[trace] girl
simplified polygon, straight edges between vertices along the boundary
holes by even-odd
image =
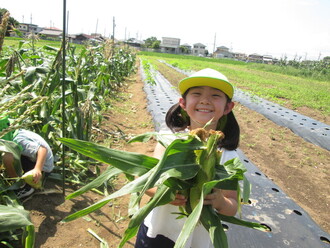
[[[225,138],[220,142],[219,147],[223,151],[220,163],[223,164],[227,161],[239,156],[234,150],[237,148],[239,141],[239,126],[232,112],[234,104],[231,100],[233,96],[233,88],[226,77],[219,72],[208,68],[197,72],[190,76],[180,81],[178,88],[182,96],[179,100],[179,102],[170,108],[166,116],[166,124],[173,132],[186,131],[204,127],[211,120],[211,124],[207,126],[207,129],[220,130],[225,134]],[[183,226],[185,219],[177,219],[178,216],[172,213],[178,212],[178,206],[184,206],[187,200],[183,195],[177,194],[175,200],[169,204],[157,207],[149,214],[141,225],[138,233],[135,248],[167,248],[174,247],[175,242],[179,235]],[[222,190],[214,188],[212,193],[206,196],[204,200],[204,205],[211,205],[215,210],[224,215],[232,216],[236,214],[237,208],[237,192],[230,190]],[[186,248],[211,248],[213,247],[207,231],[201,224],[198,224],[186,244]],[[165,150],[163,146],[158,143],[155,148],[154,156],[159,159]],[[147,190],[147,194],[151,197],[155,194],[156,188]]]

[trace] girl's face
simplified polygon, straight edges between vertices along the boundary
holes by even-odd
[[[190,118],[190,129],[204,127],[206,123],[212,119],[212,122],[208,129],[214,129],[215,131],[219,119],[224,115],[228,114],[234,106],[234,102],[227,102],[227,96],[221,91],[217,89],[207,86],[202,86],[198,87],[195,87],[188,89],[188,92],[185,98],[180,98],[179,103],[181,107],[186,111]]]

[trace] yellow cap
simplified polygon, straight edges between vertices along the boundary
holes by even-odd
[[[234,90],[232,85],[228,80],[226,76],[225,76],[221,73],[215,70],[208,68],[207,68],[194,73],[190,76],[181,80],[178,86],[180,94],[183,95],[189,88],[194,87],[203,86],[207,86],[221,90],[223,92],[231,99],[233,98]]]

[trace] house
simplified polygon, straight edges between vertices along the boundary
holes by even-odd
[[[38,34],[40,38],[48,40],[60,40],[62,37],[62,30],[59,29],[54,27],[49,27],[51,28],[43,28]]]
[[[178,54],[180,51],[180,39],[176,38],[164,37],[162,37],[162,40],[160,45],[161,51],[162,52],[167,53],[171,53]]]
[[[206,47],[206,46],[201,43],[197,43],[193,44],[192,54],[196,56],[203,56],[203,57],[207,54]]]
[[[243,53],[232,53],[234,58],[234,59],[242,61],[246,61],[247,59],[247,55]]]
[[[96,41],[97,42],[103,42],[107,40],[102,34],[96,33],[91,33],[92,39]]]
[[[253,54],[248,55],[247,62],[249,62],[262,63],[263,61],[263,56],[255,53]]]
[[[268,64],[273,64],[273,57],[270,55],[263,55],[263,63]]]
[[[74,35],[72,35],[70,37],[70,42],[77,44],[82,44],[89,41],[94,38],[93,36],[82,33]]]
[[[213,57],[218,58],[234,58],[233,53],[230,52],[228,47],[223,46],[219,46],[221,47],[217,47],[216,51],[213,53]]]
[[[144,42],[145,41],[138,40],[135,38],[130,38],[125,41],[123,42],[130,46],[138,48],[141,48],[143,46]]]
[[[186,43],[184,45],[183,43],[180,47],[180,52],[186,54],[191,54],[192,50],[192,46]]]
[[[35,24],[21,23],[20,23],[18,27],[18,30],[22,33],[23,37],[27,36],[32,33],[34,34],[39,33],[42,29]],[[10,36],[17,36],[15,32],[11,32]]]

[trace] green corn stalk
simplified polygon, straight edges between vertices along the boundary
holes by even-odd
[[[79,190],[67,196],[66,199],[70,199],[84,193],[105,182],[113,176],[123,173],[128,176],[130,181],[120,189],[105,197],[99,201],[86,208],[67,216],[63,221],[68,222],[95,211],[105,205],[114,198],[130,194],[135,197],[129,211],[132,216],[119,247],[123,247],[126,242],[136,235],[140,225],[153,208],[172,202],[177,192],[186,192],[191,199],[189,201],[194,207],[187,210],[188,215],[183,228],[175,244],[175,248],[183,247],[197,224],[201,222],[209,233],[215,248],[224,248],[228,247],[226,235],[221,224],[222,218],[227,222],[263,231],[267,230],[264,226],[258,223],[249,222],[230,216],[224,216],[215,212],[211,206],[203,206],[203,198],[211,192],[214,187],[230,190],[239,190],[238,182],[244,179],[243,174],[246,170],[238,158],[228,161],[223,165],[219,165],[220,155],[217,150],[217,143],[223,137],[222,133],[213,131],[209,133],[200,130],[174,140],[157,133],[146,133],[133,138],[130,142],[145,142],[154,137],[167,148],[160,160],[141,154],[117,150],[104,147],[86,141],[63,138],[59,139],[63,144],[78,152],[101,162],[113,165],[106,172]],[[140,201],[145,191],[157,186],[156,194],[147,204],[139,208]]]
[[[192,209],[194,209],[198,203],[200,199],[200,197],[204,183],[208,182],[214,179],[215,173],[215,166],[220,163],[221,153],[218,149],[218,143],[225,135],[220,131],[215,131],[207,132],[204,128],[200,128],[194,130],[190,132],[190,135],[194,136],[202,141],[206,149],[200,150],[195,150],[196,156],[196,160],[197,164],[201,167],[196,176],[196,185],[190,189],[189,198],[189,202]]]

